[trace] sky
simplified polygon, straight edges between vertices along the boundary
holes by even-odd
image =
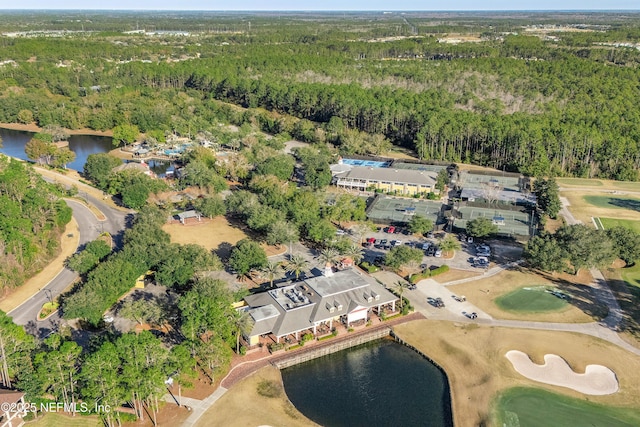
[[[505,10],[640,10],[640,0],[450,0],[446,1],[438,0],[313,0],[203,0],[104,0],[100,1],[74,0],[0,0],[0,9],[111,9],[134,10],[201,10],[224,11],[237,10],[241,11],[252,10],[258,11],[273,10],[356,10],[396,11],[400,10],[421,11]]]

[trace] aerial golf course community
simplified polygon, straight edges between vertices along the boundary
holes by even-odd
[[[634,12],[328,12],[30,11],[0,10],[0,363],[0,427],[360,426],[615,427],[640,426],[640,115],[640,16]]]

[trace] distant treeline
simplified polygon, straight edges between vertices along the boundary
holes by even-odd
[[[125,122],[137,125],[141,131],[162,130],[185,134],[213,130],[216,121],[255,123],[270,133],[292,133],[295,118],[309,120],[327,136],[307,131],[309,141],[343,143],[345,138],[331,137],[353,129],[385,137],[394,144],[414,149],[421,158],[474,163],[534,175],[542,174],[588,176],[635,180],[640,162],[640,111],[635,107],[640,96],[640,50],[614,43],[637,43],[640,38],[637,22],[631,18],[606,25],[602,15],[593,15],[598,31],[548,33],[547,38],[501,33],[479,17],[467,27],[483,41],[455,44],[437,42],[448,34],[427,33],[428,18],[412,17],[409,25],[398,17],[367,21],[350,15],[341,22],[335,17],[311,20],[302,28],[300,19],[258,16],[249,30],[234,34],[152,37],[99,34],[58,38],[0,38],[0,60],[17,62],[0,67],[0,122],[34,121],[41,125],[57,124],[70,128],[110,129]],[[402,35],[411,27],[419,36],[374,42],[375,37],[391,36],[395,28]],[[255,110],[248,115],[215,102],[222,101]],[[510,29],[522,31],[523,16]],[[455,19],[442,25],[463,26]],[[541,22],[558,22],[545,15]]]

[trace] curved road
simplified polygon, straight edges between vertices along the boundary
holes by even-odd
[[[13,319],[16,324],[24,325],[27,332],[39,338],[45,337],[58,328],[61,320],[58,312],[43,321],[37,321],[37,316],[43,304],[54,299],[78,278],[78,274],[65,268],[41,290],[15,309],[8,313]],[[120,247],[122,243],[122,235],[126,225],[127,213],[114,208],[86,193],[82,192],[80,196],[99,209],[104,215],[106,219],[100,221],[93,212],[83,203],[69,199],[64,200],[72,208],[74,217],[78,224],[80,236],[79,244],[80,248],[88,242],[96,239],[103,231],[107,231],[113,236],[116,247]]]

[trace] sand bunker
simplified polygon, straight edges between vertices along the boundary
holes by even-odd
[[[614,393],[618,391],[618,382],[615,373],[607,367],[600,365],[586,365],[585,373],[580,374],[573,371],[564,359],[554,354],[546,354],[544,357],[545,363],[541,365],[533,363],[527,354],[516,350],[506,352],[506,356],[512,364],[516,371],[527,378],[538,382],[570,388],[584,394],[593,395],[605,395]]]

